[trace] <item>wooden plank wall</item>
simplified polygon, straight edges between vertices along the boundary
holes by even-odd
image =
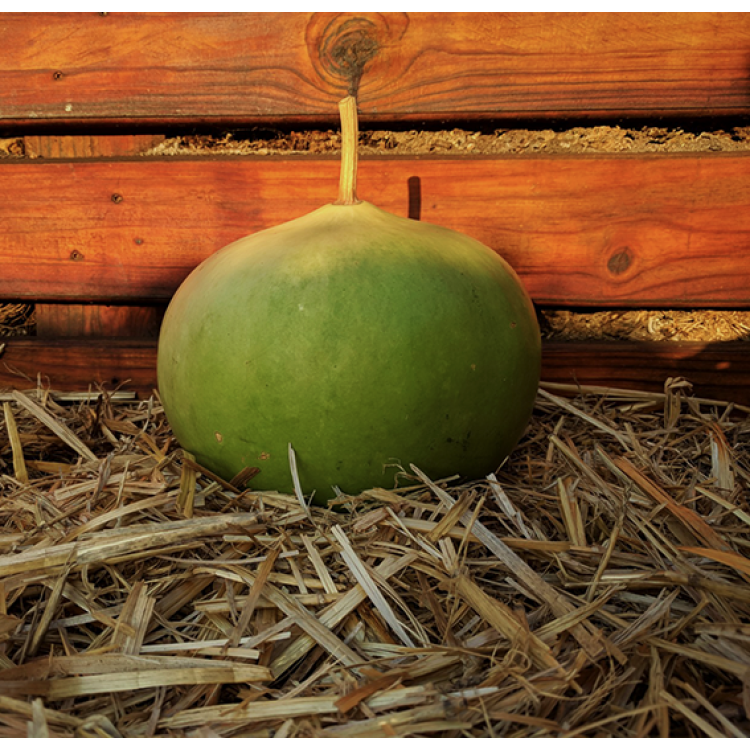
[[[666,156],[597,156],[454,159],[361,159],[358,196],[400,216],[409,216],[415,185],[420,194],[420,219],[465,232],[501,253],[514,267],[537,303],[550,306],[623,307],[741,307],[749,304],[750,264],[741,262],[750,248],[750,159],[746,154]],[[253,158],[222,160],[155,160],[5,164],[0,185],[0,220],[6,252],[0,253],[0,297],[83,302],[167,301],[191,269],[219,248],[247,234],[294,219],[336,199],[339,168],[337,159]]]
[[[337,122],[336,102],[357,77],[362,115],[367,121],[524,118],[532,117],[596,118],[748,114],[747,53],[750,42],[750,21],[744,13],[273,13],[53,14],[5,13],[0,16],[0,66],[9,85],[2,95],[2,117],[25,126],[52,121],[88,127],[93,123],[198,123]]]
[[[38,337],[7,341],[0,363],[0,388],[24,386],[42,374],[54,388],[83,389],[92,381],[113,385],[126,381],[144,393],[153,388],[156,333],[164,304],[193,266],[231,240],[312,210],[336,197],[336,159],[258,157],[199,159],[137,157],[167,132],[254,126],[336,126],[338,98],[357,89],[363,128],[478,125],[617,123],[668,118],[672,122],[746,118],[750,112],[747,61],[750,57],[750,16],[741,13],[603,14],[569,13],[375,14],[290,13],[198,14],[0,13],[0,71],[9,85],[0,88],[0,135],[24,134],[27,158],[0,162],[0,300],[30,300],[37,304]],[[537,304],[593,308],[696,307],[749,308],[750,154],[674,154],[362,159],[359,195],[397,214],[443,224],[471,234],[500,252],[517,269]],[[658,390],[666,377],[692,377],[698,394],[750,403],[750,356],[745,345],[547,344],[544,355],[544,379]]]

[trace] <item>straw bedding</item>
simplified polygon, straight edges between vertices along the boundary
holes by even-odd
[[[121,393],[59,394],[38,389],[0,394],[0,737],[201,737],[745,737],[750,735],[750,460],[750,417],[746,408],[691,398],[689,383],[670,380],[661,394],[568,389],[543,383],[528,432],[508,461],[487,479],[466,484],[453,477],[427,477],[416,467],[405,467],[398,487],[339,499],[333,510],[310,506],[304,497],[253,493],[239,476],[228,483],[208,473],[175,443],[157,397],[141,402]]]

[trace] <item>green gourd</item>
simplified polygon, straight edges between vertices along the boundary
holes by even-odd
[[[475,480],[495,470],[517,444],[530,417],[540,377],[540,333],[533,305],[515,273],[497,253],[471,237],[443,227],[396,216],[356,198],[357,133],[356,102],[350,97],[341,102],[343,149],[339,200],[297,219],[238,240],[210,256],[191,273],[173,297],[162,324],[158,352],[158,383],[163,406],[178,441],[201,465],[229,480],[250,466],[260,470],[248,485],[254,489],[293,492],[289,445],[293,450],[302,491],[321,504],[334,497],[336,487],[350,495],[374,487],[393,487],[397,473],[413,464],[434,478],[456,475]]]

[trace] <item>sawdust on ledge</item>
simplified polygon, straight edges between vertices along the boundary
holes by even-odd
[[[459,129],[434,131],[416,130],[364,130],[360,133],[359,150],[360,155],[476,154],[583,153],[656,153],[741,151],[750,149],[750,127],[735,127],[728,131],[689,132],[678,128],[647,126],[638,129],[616,126],[596,126],[564,129],[499,129],[489,133]],[[225,155],[336,154],[340,149],[340,133],[336,130],[269,133],[267,129],[252,132],[228,133],[219,136],[196,134],[170,138],[150,149],[146,154],[154,156],[183,156],[207,154]]]
[[[600,125],[559,129],[501,128],[490,132],[457,128],[438,130],[363,130],[360,134],[360,154],[365,155],[469,154],[590,153],[634,153],[729,152],[750,150],[750,126],[713,130],[686,130],[682,128],[650,125],[641,127]],[[338,130],[277,131],[265,127],[218,134],[197,133],[170,137],[143,152],[143,156],[237,155],[336,154],[340,149],[340,135]],[[39,158],[32,152],[27,152],[23,137],[0,138],[0,158]]]

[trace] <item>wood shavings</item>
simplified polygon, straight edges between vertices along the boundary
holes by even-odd
[[[159,404],[93,391],[76,397],[36,390],[2,395],[0,458],[0,737],[739,737],[750,737],[750,462],[750,415],[738,406],[692,398],[677,379],[659,394],[544,385],[525,436],[508,461],[485,479],[473,482],[432,477],[412,466],[412,484],[337,498],[335,510],[317,507],[304,498],[243,488],[248,476],[226,481],[206,470],[176,444]]]

